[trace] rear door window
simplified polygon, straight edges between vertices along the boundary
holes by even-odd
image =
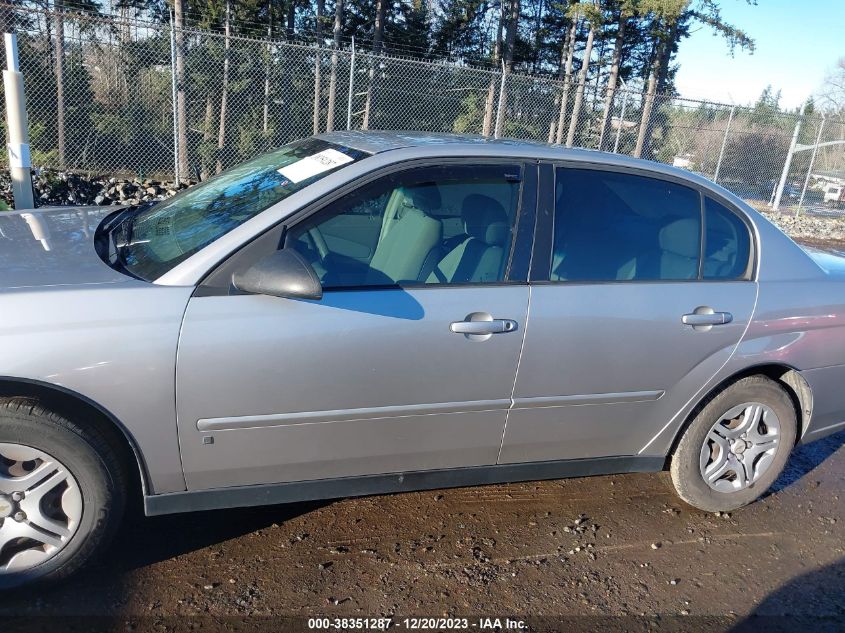
[[[706,228],[705,247],[705,255],[702,273],[704,279],[721,279],[728,280],[745,278],[748,274],[751,249],[751,239],[747,225],[735,214],[722,205],[709,198],[705,198],[705,224]]]
[[[600,170],[558,168],[556,173],[553,251],[550,275],[552,281],[598,282],[607,281],[669,281],[698,279],[701,259],[701,195],[694,189],[668,181],[637,175]]]

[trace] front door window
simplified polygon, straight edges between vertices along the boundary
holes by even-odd
[[[386,176],[330,204],[318,213],[293,227],[286,240],[286,246],[294,248],[311,262],[320,277],[324,289],[429,284],[493,283],[505,280],[520,192],[520,166],[483,165],[449,166],[413,169]]]

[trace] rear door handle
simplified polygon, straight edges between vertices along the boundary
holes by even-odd
[[[706,326],[721,325],[731,323],[733,319],[732,313],[726,312],[717,312],[710,309],[709,311],[699,308],[694,313],[684,314],[682,317],[682,322],[687,325],[696,326]]]
[[[450,323],[450,332],[469,335],[485,335],[514,332],[518,329],[518,325],[516,321],[509,319],[494,319],[487,321],[461,321]]]

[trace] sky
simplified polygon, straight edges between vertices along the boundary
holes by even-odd
[[[845,53],[845,0],[758,0],[756,7],[743,0],[721,0],[722,16],[725,21],[742,29],[755,40],[756,46],[753,54],[737,48],[732,58],[726,41],[706,27],[696,23],[689,38],[681,42],[677,58],[679,68],[676,78],[676,88],[681,96],[742,105],[755,102],[767,84],[782,92],[781,107],[796,108],[808,97],[819,90],[826,74]]]

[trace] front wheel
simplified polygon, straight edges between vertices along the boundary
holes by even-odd
[[[698,413],[684,432],[671,459],[671,476],[678,495],[690,505],[706,511],[728,511],[747,505],[763,494],[777,479],[785,466],[796,440],[797,420],[795,408],[788,394],[774,381],[763,376],[749,376],[729,386],[709,401]]]
[[[122,466],[116,456],[117,452],[107,436],[80,426],[60,415],[41,407],[37,401],[23,398],[0,399],[0,590],[23,586],[37,580],[58,580],[69,575],[94,556],[111,537],[123,512],[125,485]]]

